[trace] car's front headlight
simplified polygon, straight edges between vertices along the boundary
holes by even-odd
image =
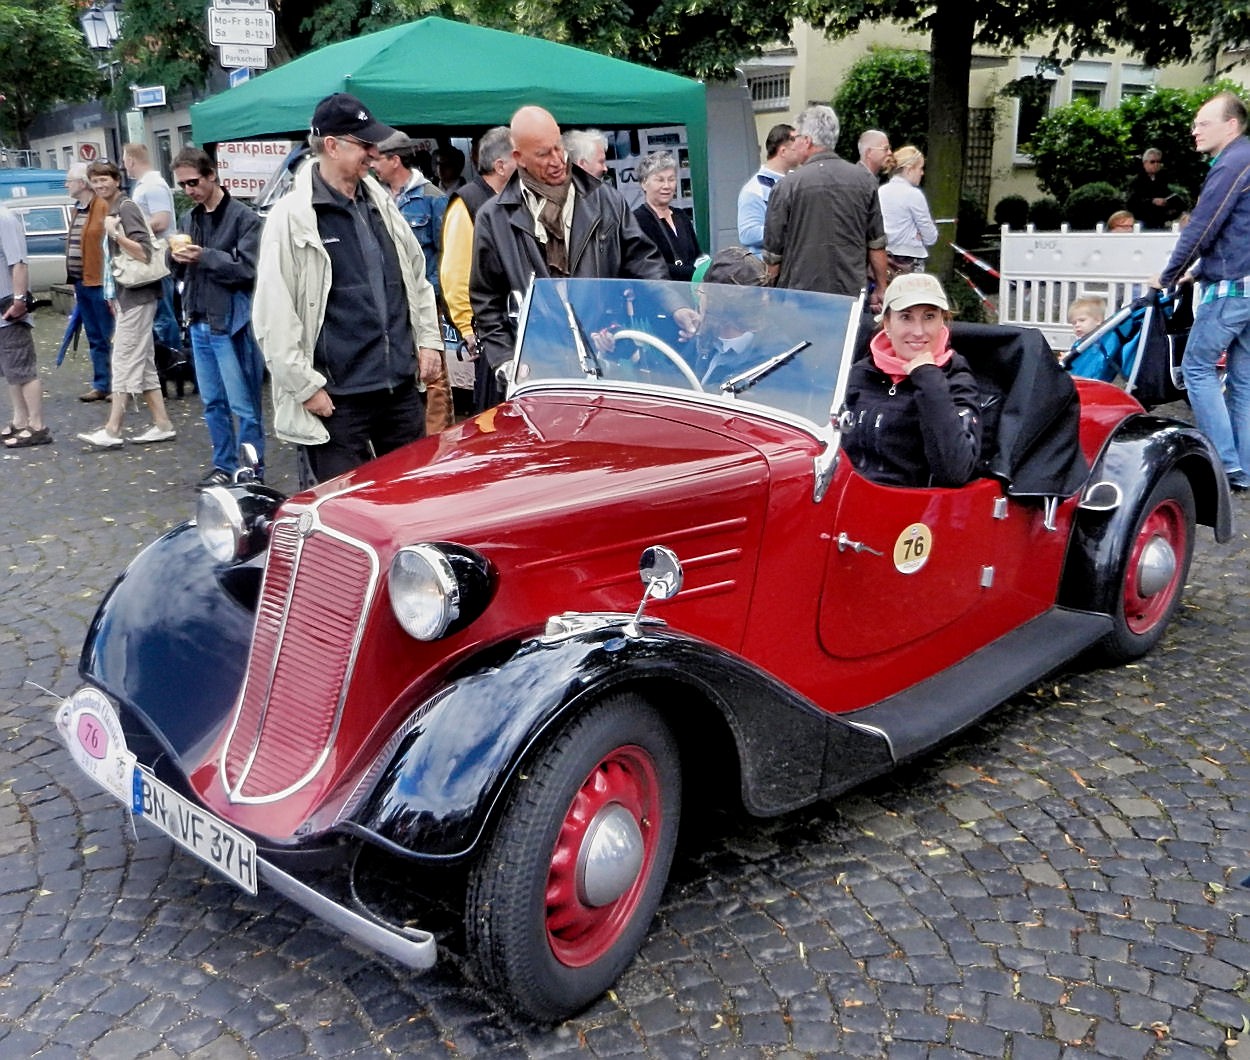
[[[474,551],[454,545],[422,543],[401,548],[391,561],[389,575],[389,594],[393,611],[402,628],[417,640],[435,641],[450,631],[461,628],[481,613],[489,599],[491,579],[486,561]]]
[[[244,487],[212,487],[201,491],[197,502],[196,523],[202,543],[216,562],[227,563],[248,559],[265,547],[273,514],[283,499],[277,492],[257,484]]]

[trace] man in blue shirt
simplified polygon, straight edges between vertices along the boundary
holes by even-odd
[[[379,156],[373,167],[380,181],[389,190],[398,209],[408,223],[424,254],[426,276],[434,290],[437,305],[443,318],[447,317],[439,281],[439,261],[441,253],[441,235],[448,198],[439,187],[426,178],[416,163],[417,144],[405,134],[398,133],[378,145]],[[452,397],[444,358],[444,365],[437,379],[426,383],[426,434],[436,434],[453,423]]]
[[[1167,288],[1179,282],[1196,259],[1200,259],[1193,275],[1204,287],[1184,354],[1183,375],[1196,422],[1214,444],[1234,491],[1250,489],[1250,140],[1246,139],[1247,109],[1236,95],[1224,91],[1211,98],[1197,111],[1192,129],[1197,150],[1211,156],[1212,164],[1197,202],[1157,283]],[[1217,361],[1227,351],[1225,390],[1222,394]]]
[[[757,256],[762,256],[764,226],[768,200],[773,188],[780,179],[799,165],[802,159],[796,148],[794,127],[785,123],[774,126],[769,132],[765,144],[766,160],[760,170],[748,180],[741,190],[738,199],[738,233],[741,244]]]

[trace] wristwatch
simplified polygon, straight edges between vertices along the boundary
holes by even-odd
[[[29,299],[28,293],[20,295],[13,295],[13,301],[17,302],[21,302],[24,304],[28,303]]]

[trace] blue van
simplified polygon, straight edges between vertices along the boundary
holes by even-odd
[[[65,195],[66,171],[53,169],[17,168],[0,168],[0,201],[36,196]]]

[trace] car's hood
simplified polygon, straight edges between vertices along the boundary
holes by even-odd
[[[779,425],[751,428],[749,420],[715,408],[683,407],[653,399],[545,395],[505,404],[444,432],[432,443],[414,445],[315,490],[312,501],[323,523],[367,540],[381,551],[422,540],[450,540],[475,547],[516,544],[529,528],[566,548],[576,527],[600,524],[598,513],[609,511],[642,526],[651,520],[657,529],[672,521],[656,511],[680,493],[688,522],[690,505],[703,496],[715,495],[731,479],[739,489],[749,481],[763,483],[768,473],[760,451],[799,433]],[[289,507],[294,512],[303,507],[308,497],[300,496]],[[620,523],[611,532],[620,537]]]

